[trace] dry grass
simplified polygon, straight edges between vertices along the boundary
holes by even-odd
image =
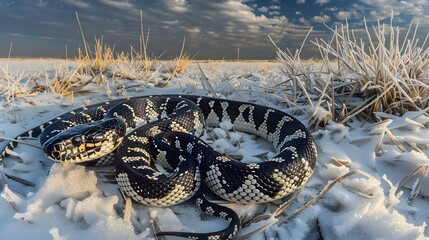
[[[153,74],[150,72],[158,72],[160,67],[157,68],[157,64],[161,64],[158,60],[163,54],[157,57],[148,57],[148,44],[150,32],[149,29],[144,34],[144,30],[141,11],[141,25],[140,48],[137,52],[132,46],[129,53],[123,52],[114,57],[114,48],[108,46],[103,43],[103,38],[95,38],[95,44],[93,52],[85,38],[77,13],[76,14],[77,19],[81,32],[82,38],[84,45],[84,50],[79,49],[78,63],[79,73],[93,76],[99,74],[104,74],[109,76],[132,80],[141,80],[145,82],[149,82],[153,80]],[[183,41],[182,50],[181,48],[180,56],[176,58],[170,63],[171,75],[166,81],[162,81],[164,85],[170,81],[178,74],[183,72],[186,67],[190,62],[191,58],[184,50],[185,41]]]
[[[181,51],[179,56],[174,59],[169,65],[169,70],[171,73],[170,77],[164,81],[158,83],[157,85],[161,87],[165,86],[168,82],[172,80],[177,74],[183,73],[185,69],[189,64],[191,61],[193,57],[184,51],[185,42],[184,38],[182,45]]]
[[[18,98],[22,98],[31,105],[35,105],[35,102],[31,99],[32,94],[31,83],[32,79],[30,75],[26,73],[11,73],[9,70],[9,61],[12,49],[12,42],[9,49],[9,56],[5,66],[0,68],[0,96],[5,97],[6,101],[6,104],[9,108],[13,117],[12,122],[17,122],[18,116],[17,111],[18,109],[15,104],[15,100]]]
[[[414,24],[410,23],[405,39],[401,41],[399,27],[392,27],[392,21],[389,27],[383,24],[379,24],[372,27],[372,35],[365,22],[365,28],[367,36],[369,40],[369,47],[366,47],[363,40],[356,40],[353,33],[347,24],[338,29],[334,30],[334,44],[326,43],[322,41],[316,43],[320,50],[337,58],[340,79],[344,80],[347,76],[353,83],[350,87],[341,90],[349,95],[347,101],[354,96],[363,96],[367,103],[360,107],[365,115],[369,118],[375,120],[374,112],[383,112],[401,115],[408,111],[418,111],[428,107],[428,100],[429,86],[427,85],[429,65],[429,54],[422,51],[426,41],[419,45],[415,34],[409,39],[409,34]],[[415,25],[415,33],[419,26]]]
[[[91,83],[94,78],[92,77],[87,77],[86,75],[78,73],[80,68],[74,69],[76,70],[71,71],[64,69],[59,68],[55,71],[55,75],[51,78],[46,78],[45,84],[45,88],[49,91],[53,93],[61,95],[62,97],[71,98],[76,94],[84,90],[85,87],[90,83]]]
[[[400,27],[393,27],[393,19],[389,25],[379,24],[370,28],[365,24],[366,39],[357,39],[347,23],[335,29],[330,29],[333,33],[332,38],[328,41],[319,38],[312,42],[320,49],[321,61],[310,63],[302,61],[299,56],[303,47],[294,53],[278,49],[278,59],[282,64],[282,70],[289,80],[281,84],[287,86],[289,92],[285,101],[290,106],[308,106],[302,110],[309,115],[311,123],[316,128],[330,120],[344,123],[354,117],[375,121],[379,120],[374,116],[374,112],[384,112],[396,115],[401,115],[408,111],[419,111],[428,107],[429,103],[429,52],[424,50],[427,38],[420,44],[416,36],[418,29],[418,24],[411,23],[404,38],[400,33]]]
[[[285,51],[280,50],[273,41],[270,36],[268,36],[273,45],[275,46],[278,51],[277,52],[277,56],[282,65],[282,69],[283,73],[289,77],[297,76],[302,74],[303,73],[307,72],[308,69],[306,69],[309,64],[305,64],[301,57],[300,58],[305,42],[308,37],[312,30],[313,29],[310,29],[303,41],[300,48],[298,49],[293,53],[288,49]]]
[[[100,39],[95,38],[95,46],[93,51],[87,46],[88,52],[87,50],[85,54],[81,49],[78,49],[78,56],[77,61],[80,74],[95,75],[99,73],[106,73],[111,67],[115,61],[113,48],[103,44],[103,38],[98,38]],[[86,42],[85,45],[88,45]]]
[[[172,65],[174,70],[173,71],[171,79],[176,74],[180,74],[184,72],[185,68],[187,67],[190,62],[192,58],[189,54],[186,53],[182,54],[173,60]]]
[[[118,78],[132,80],[138,80],[146,82],[150,82],[154,76],[154,72],[155,73],[159,71],[157,65],[161,65],[157,58],[146,58],[141,54],[134,51],[134,49],[131,49],[131,54],[123,52],[116,57],[113,65],[111,66],[110,71],[111,75]]]

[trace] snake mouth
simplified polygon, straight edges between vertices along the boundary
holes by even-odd
[[[42,148],[46,156],[57,162],[65,162],[84,163],[96,160],[113,152],[122,141],[126,129],[125,124],[121,119],[109,119],[95,122],[85,125],[79,125],[63,131],[44,143]]]

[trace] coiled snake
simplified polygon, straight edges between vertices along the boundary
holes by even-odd
[[[154,206],[169,206],[183,202],[195,196],[196,202],[202,211],[225,219],[230,222],[227,228],[218,232],[202,233],[162,232],[157,235],[172,235],[191,238],[222,239],[232,238],[238,230],[240,223],[237,214],[228,208],[207,201],[204,196],[206,187],[218,196],[228,201],[240,203],[265,203],[289,196],[299,191],[310,177],[315,167],[317,153],[313,139],[303,124],[293,117],[281,111],[255,104],[208,97],[192,96],[161,95],[149,97],[137,97],[98,104],[68,112],[19,136],[40,136],[40,141],[47,156],[56,161],[104,165],[114,162],[116,178],[122,192],[131,197],[136,202]],[[268,140],[275,148],[277,155],[273,158],[261,163],[244,163],[233,160],[217,152],[197,137],[203,132],[204,125],[217,127],[223,121],[231,122],[234,130],[254,134]],[[156,168],[155,164],[162,165],[170,173],[163,173]],[[11,141],[6,149],[13,149],[17,143]]]

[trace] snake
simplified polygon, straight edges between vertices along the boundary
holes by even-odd
[[[67,112],[16,137],[39,137],[44,153],[54,161],[100,166],[114,164],[116,180],[122,192],[136,202],[152,206],[165,207],[175,205],[193,199],[200,209],[207,214],[224,218],[229,223],[225,229],[208,233],[182,232],[169,231],[155,233],[159,236],[169,235],[194,239],[230,239],[236,235],[240,227],[240,219],[233,209],[214,203],[206,198],[209,193],[227,201],[241,204],[266,203],[296,195],[304,186],[314,171],[317,159],[317,150],[314,140],[305,125],[294,117],[282,111],[253,103],[205,96],[183,95],[156,95],[126,98],[94,104]],[[273,158],[257,163],[238,161],[218,152],[200,138],[206,128],[219,126],[223,121],[231,124],[233,130],[249,133],[265,139],[271,143],[277,154]],[[11,140],[0,156],[4,156],[18,144]]]

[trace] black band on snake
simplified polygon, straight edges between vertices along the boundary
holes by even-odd
[[[68,112],[19,136],[39,136],[46,156],[58,162],[69,162],[102,165],[114,163],[117,181],[121,191],[137,202],[153,206],[169,206],[181,203],[193,197],[202,211],[215,216],[219,216],[229,221],[228,228],[217,232],[201,233],[162,232],[157,236],[166,235],[203,239],[230,239],[236,234],[240,226],[240,222],[236,213],[230,209],[210,202],[204,197],[206,187],[222,199],[238,203],[266,203],[296,194],[305,184],[315,168],[317,153],[313,138],[303,124],[293,117],[281,111],[255,104],[208,97],[193,96],[160,95],[148,97],[137,97],[98,104]],[[254,134],[267,140],[273,145],[278,155],[262,163],[245,163],[233,160],[219,153],[197,137],[202,133],[205,126],[216,127],[223,121],[231,122],[234,130]],[[15,147],[16,143],[10,142],[2,156]],[[154,165],[159,164],[170,172],[162,173]]]

